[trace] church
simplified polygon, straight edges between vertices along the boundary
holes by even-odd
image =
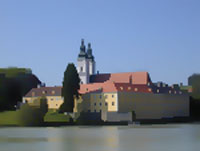
[[[137,119],[169,119],[181,117],[189,117],[189,98],[188,94],[181,91],[179,85],[174,85],[170,86],[162,82],[154,83],[151,80],[149,73],[145,71],[141,72],[112,73],[108,73],[102,74],[96,73],[96,64],[95,59],[92,53],[91,43],[88,44],[87,52],[84,44],[84,40],[81,41],[80,52],[77,61],[77,70],[81,80],[81,83],[79,92],[82,96],[77,100],[75,101],[75,105],[74,112],[80,113],[82,112],[87,113],[89,119],[96,116],[89,116],[93,114],[100,115],[95,117],[100,117],[104,121],[116,122],[125,121],[131,121],[133,117],[132,116],[133,111]]]
[[[82,39],[79,53],[77,59],[77,71],[79,75],[80,79],[80,87],[79,92],[80,96],[79,99],[75,99],[74,108],[74,114],[78,117],[82,114],[84,114],[87,120],[101,120],[107,122],[119,122],[124,121],[131,122],[134,114],[136,120],[157,119],[155,120],[165,119],[182,118],[189,117],[189,95],[185,92],[181,91],[179,85],[169,85],[162,82],[152,82],[151,78],[148,72],[144,71],[140,72],[111,73],[99,74],[96,70],[96,65],[95,58],[93,55],[91,46],[90,42],[87,47],[87,49]],[[34,88],[30,91],[23,97],[23,101],[28,103],[31,105],[35,104],[34,100],[39,97],[44,96],[47,98],[49,109],[53,109],[57,110],[63,102],[63,98],[61,95],[62,86],[58,87],[44,87]]]

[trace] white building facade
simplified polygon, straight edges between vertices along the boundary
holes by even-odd
[[[87,51],[86,53],[86,48],[84,44],[84,40],[82,39],[80,48],[80,52],[78,56],[77,63],[77,69],[81,82],[81,84],[85,84],[89,83],[89,81],[90,75],[96,74],[94,73],[96,72],[95,65],[96,65],[93,54],[92,53],[91,45],[89,42],[88,46]]]

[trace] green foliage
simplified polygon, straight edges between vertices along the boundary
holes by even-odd
[[[24,96],[27,92],[31,90],[32,88],[37,87],[37,85],[41,83],[36,77],[32,74],[30,69],[18,68],[2,68],[4,69],[0,69],[0,111],[10,110],[14,110],[16,108],[14,107],[17,103],[22,101],[22,96]]]
[[[24,104],[24,106],[23,104],[18,112],[18,117],[20,127],[21,126],[41,126],[43,123],[43,119],[44,115],[40,109],[41,108],[36,108],[32,107],[27,104]]]
[[[64,102],[61,106],[59,110],[59,112],[73,112],[74,104],[74,97],[78,98],[79,94],[78,91],[80,87],[80,79],[75,66],[73,65],[75,64],[68,64],[66,71],[64,73],[64,78],[63,82],[62,95],[64,98]]]
[[[24,74],[31,74],[32,73],[31,69],[21,68],[14,67],[12,68],[0,68],[0,74],[3,74],[7,77],[15,77],[21,74],[21,75]]]
[[[44,122],[44,117],[47,112],[48,112],[48,108],[47,99],[44,97],[41,98],[36,101],[38,101],[40,105],[38,106],[33,107],[27,104],[22,105],[19,111],[18,110],[19,124],[21,126],[41,126]]]
[[[67,115],[65,115],[62,113],[58,113],[58,111],[49,110],[45,116],[44,119],[45,122],[70,122],[71,120],[71,116]]]
[[[0,83],[0,111],[9,110],[13,110],[16,108],[14,107],[17,103],[17,102],[22,100],[22,95],[20,90],[21,88],[20,84],[16,80],[12,79],[1,78]]]
[[[192,74],[194,75],[190,76],[188,81],[189,83],[192,87],[192,97],[195,99],[200,99],[200,74]]]
[[[44,117],[45,115],[48,111],[48,106],[46,97],[42,97],[41,99],[40,97],[40,109],[43,114]]]
[[[200,99],[196,99],[192,97],[190,97],[190,116],[195,119],[200,120]]]

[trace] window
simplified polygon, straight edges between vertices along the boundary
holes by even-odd
[[[96,110],[93,111],[96,112]]]
[[[171,94],[171,90],[169,90],[169,94]]]
[[[123,87],[120,87],[121,90],[123,90]]]
[[[99,103],[100,107],[102,104],[103,103]]]
[[[55,91],[53,89],[52,94],[55,94]]]
[[[94,106],[96,106],[96,103],[94,103]]]
[[[87,111],[90,112],[90,110]]]
[[[114,95],[112,95],[112,98],[114,98]]]
[[[175,94],[178,92],[174,91],[174,95]]]
[[[134,91],[138,91],[138,88],[135,88]]]
[[[82,68],[81,66],[80,71],[83,72],[83,67]]]
[[[116,105],[114,104],[116,103],[112,102],[112,106]]]
[[[52,101],[55,99],[51,98],[51,102]]]
[[[101,99],[102,97],[100,94],[99,98]]]
[[[109,96],[105,95],[105,99],[109,98],[107,97]]]
[[[88,91],[88,88],[86,88],[86,91]]]
[[[157,89],[157,93],[161,92],[159,91],[161,90]]]
[[[60,98],[58,97],[56,97],[56,100],[60,100]]]
[[[128,90],[131,90],[131,87],[128,87]]]
[[[46,94],[47,92],[46,91],[42,91],[42,94]]]
[[[35,92],[32,92],[32,97],[36,96],[35,95]]]
[[[148,90],[150,93],[152,91],[150,87]]]
[[[109,105],[107,104],[109,103],[105,102],[105,106]]]
[[[180,92],[179,90],[179,94],[182,94],[181,90]]]

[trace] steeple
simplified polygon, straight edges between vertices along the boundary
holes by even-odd
[[[92,52],[91,43],[88,43],[88,47],[87,52],[88,59],[94,60],[94,55],[93,57]]]
[[[84,40],[82,39],[81,41],[80,52],[78,56],[77,63],[77,69],[79,76],[81,80],[81,84],[85,84],[89,83],[90,79],[90,76],[94,74],[95,74],[95,69],[96,63],[94,59],[94,57],[92,53],[92,50],[91,45],[92,44],[88,43],[87,51],[85,46],[84,44]]]
[[[87,58],[87,54],[85,50],[86,49],[84,43],[84,39],[81,40],[80,52],[78,56],[78,58]]]

